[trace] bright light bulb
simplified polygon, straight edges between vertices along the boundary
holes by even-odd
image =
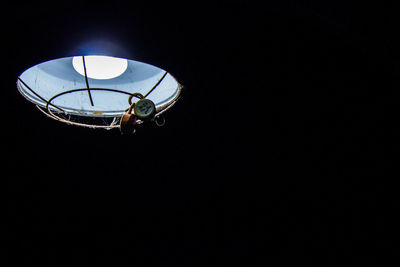
[[[125,72],[127,68],[128,63],[126,59],[112,57],[106,56],[85,56],[85,62],[87,77],[89,78],[105,80],[106,79],[111,79],[119,76]],[[82,75],[85,76],[85,72],[84,67],[82,56],[73,57],[72,63],[75,70]]]

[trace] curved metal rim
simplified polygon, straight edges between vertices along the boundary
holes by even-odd
[[[115,122],[120,118],[121,118],[125,111],[115,111],[121,114],[112,114],[102,113],[101,116],[97,116],[83,113],[69,112],[62,108],[52,103],[53,100],[63,95],[80,91],[93,90],[98,90],[107,91],[125,94],[130,96],[130,98],[135,97],[140,99],[137,92],[133,93],[128,92],[115,89],[105,88],[89,88],[89,86],[86,88],[81,88],[65,91],[55,95],[48,100],[45,99],[38,94],[32,89],[18,76],[18,81],[28,89],[32,94],[46,104],[44,105],[36,102],[30,95],[26,93],[26,90],[22,88],[20,84],[17,81],[17,87],[19,91],[26,99],[35,104],[39,110],[49,117],[62,122],[68,124],[87,127],[94,128],[104,128],[109,129],[119,127],[119,125]],[[110,125],[101,125],[81,123],[71,121],[63,118],[57,115],[52,110],[50,107],[51,106],[55,109],[59,110],[58,114],[64,113],[65,114],[71,113],[71,115],[78,117],[84,117],[103,118],[107,117],[110,118],[114,118]],[[157,112],[155,116],[158,116],[173,106],[180,96],[183,86],[177,82],[178,86],[178,91],[172,100],[163,105],[157,107]],[[143,98],[145,98],[158,86],[168,73],[166,70],[164,74],[160,79]],[[143,121],[138,120],[139,125]]]
[[[78,126],[93,128],[100,128],[107,129],[118,128],[119,124],[118,122],[120,118],[121,118],[123,114],[116,116],[108,116],[114,118],[113,122],[109,125],[98,125],[82,123],[74,122],[63,118],[53,113],[49,107],[50,104],[53,106],[54,105],[49,102],[58,96],[57,95],[48,100],[45,109],[44,109],[38,105],[36,105],[39,110],[47,116],[58,121],[68,124]],[[183,87],[182,85],[178,83],[178,92],[174,99],[166,104],[157,108],[156,117],[162,114],[174,105],[180,97],[181,92]],[[71,91],[79,91],[88,90],[85,88],[80,89],[76,89],[68,91],[58,94],[59,95],[66,93],[71,93]],[[95,89],[95,90],[118,91],[120,90],[101,88],[91,88],[91,90]],[[131,94],[121,90],[120,92],[131,95],[136,93]],[[144,122],[138,119],[137,123],[140,124]],[[71,114],[78,117],[83,115]],[[63,111],[65,114],[69,114],[67,112]],[[101,119],[101,116],[97,117]],[[62,113],[61,111],[57,113]]]
[[[77,88],[79,89],[74,89],[62,92],[53,96],[47,101],[46,102],[46,110],[50,110],[49,109],[50,104],[52,106],[57,107],[63,111],[63,112],[68,113],[68,111],[66,111],[63,109],[52,103],[53,100],[63,95],[81,91],[87,91],[87,88]],[[128,92],[115,89],[101,88],[90,88],[91,91],[108,91],[125,94],[130,96],[137,97],[135,94],[137,93],[130,93]],[[92,115],[88,114],[76,114],[75,111],[73,115],[80,116],[86,116],[93,117]],[[105,115],[103,116],[97,116],[100,117],[115,117],[115,115],[111,115],[107,116]],[[119,112],[123,112],[125,111],[121,111]]]

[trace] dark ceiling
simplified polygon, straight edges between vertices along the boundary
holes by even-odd
[[[3,4],[2,28],[4,61],[3,115],[3,178],[7,178],[7,202],[8,266],[133,266],[137,264],[175,266],[192,265],[291,266],[295,264],[316,262],[323,266],[362,266],[389,258],[396,246],[388,230],[393,219],[391,209],[397,206],[393,181],[387,176],[395,161],[391,156],[395,149],[393,140],[399,133],[395,114],[399,81],[399,57],[397,35],[398,16],[394,5],[358,3],[351,1],[281,1],[260,5],[245,1],[185,2],[115,1],[87,1],[19,2]],[[166,113],[166,125],[161,128],[151,124],[142,126],[134,136],[121,136],[118,130],[95,130],[65,125],[47,118],[19,94],[15,85],[18,75],[29,67],[47,60],[89,52],[101,52],[146,62],[168,70],[185,86],[180,101]]]

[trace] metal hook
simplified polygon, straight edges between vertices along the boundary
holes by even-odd
[[[130,95],[128,99],[129,104],[132,105],[132,97],[135,97],[139,99],[139,100],[144,98],[144,96],[142,94],[138,93],[134,93]]]
[[[156,117],[155,116],[154,120],[157,126],[161,127],[165,125],[165,117],[162,115],[160,115]]]

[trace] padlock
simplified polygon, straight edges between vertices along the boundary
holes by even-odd
[[[151,100],[143,98],[145,97],[139,93],[135,93],[129,96],[128,103],[129,101],[130,106],[126,112],[122,115],[120,123],[120,129],[122,134],[127,134],[129,135],[135,133],[135,128],[137,124],[137,119],[144,121],[148,121],[153,119],[156,114],[156,106]],[[132,97],[140,98],[136,103],[132,103]],[[133,112],[135,114],[132,114],[132,110]]]
[[[130,135],[134,133],[137,123],[137,119],[135,115],[131,113],[134,105],[133,103],[128,110],[122,115],[120,122],[120,130],[122,134]]]
[[[156,113],[156,109],[155,105],[152,101],[148,99],[142,98],[136,102],[133,108],[134,110],[135,115],[141,120],[146,121],[153,119]]]

